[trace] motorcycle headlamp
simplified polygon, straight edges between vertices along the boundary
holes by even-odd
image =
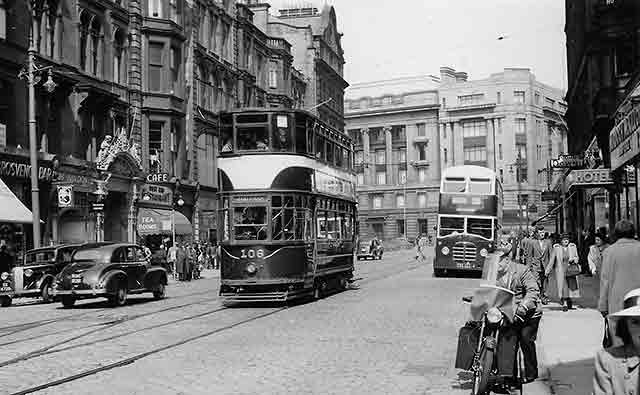
[[[0,279],[5,280],[7,280],[9,277],[9,273],[5,272],[4,272],[0,275]]]
[[[500,322],[502,318],[502,314],[500,310],[498,308],[494,307],[487,311],[486,316],[489,323],[496,324]]]
[[[448,255],[450,251],[448,247],[446,246],[444,247],[443,247],[441,251],[443,255]]]

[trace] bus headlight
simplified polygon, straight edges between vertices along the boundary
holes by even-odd
[[[441,251],[443,255],[448,255],[450,251],[448,247],[446,246],[444,246],[441,250]]]
[[[480,255],[483,257],[487,257],[488,253],[487,249],[483,248],[482,250],[481,248]]]
[[[256,266],[252,263],[250,263],[246,268],[247,273],[251,274],[255,274],[257,270]]]
[[[7,280],[9,277],[9,273],[5,272],[4,272],[0,275],[0,279],[5,280]]]
[[[502,318],[502,314],[500,310],[498,308],[494,307],[490,309],[487,312],[486,316],[489,323],[495,324],[500,322]]]

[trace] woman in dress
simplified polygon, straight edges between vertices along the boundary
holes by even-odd
[[[564,312],[573,308],[573,299],[581,297],[577,276],[567,276],[567,269],[570,264],[578,264],[579,260],[577,248],[575,244],[570,242],[570,238],[568,234],[564,234],[561,238],[561,244],[554,245],[549,262],[544,272],[548,278],[548,290],[550,298],[560,301]]]
[[[600,276],[602,268],[603,257],[603,253],[605,249],[609,246],[606,234],[599,232],[595,236],[595,244],[590,247],[588,255],[588,263],[591,273],[594,278],[593,284],[595,295],[599,295],[600,281]]]

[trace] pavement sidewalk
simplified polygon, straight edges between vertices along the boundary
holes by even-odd
[[[541,378],[528,386],[527,393],[562,395],[567,394],[587,395],[592,392],[593,366],[593,357],[601,347],[604,325],[602,317],[596,308],[597,298],[593,291],[594,277],[581,276],[579,280],[583,297],[573,302],[577,309],[564,312],[559,304],[551,303],[545,307],[539,331],[537,344],[538,348],[539,370]]]

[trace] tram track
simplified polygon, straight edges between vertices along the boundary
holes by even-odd
[[[148,357],[204,338],[209,337],[264,318],[275,315],[286,310],[291,306],[287,305],[265,313],[260,314],[217,328],[170,343],[160,347],[156,347],[144,352],[91,369],[72,374],[15,392],[10,395],[17,395],[28,394],[58,386],[120,367],[126,366]],[[31,353],[0,363],[1,368],[28,360],[53,354],[107,342],[151,330],[178,324],[186,321],[200,318],[226,310],[231,310],[226,305],[222,307],[190,316],[133,330],[90,342],[81,343],[53,350],[62,344],[50,346],[38,353]],[[404,269],[399,270],[395,263],[389,264],[389,270],[385,270],[382,274],[370,277],[366,275],[358,280],[356,290],[363,285],[374,283],[399,275],[405,272],[419,269],[423,264],[412,264],[410,260]]]

